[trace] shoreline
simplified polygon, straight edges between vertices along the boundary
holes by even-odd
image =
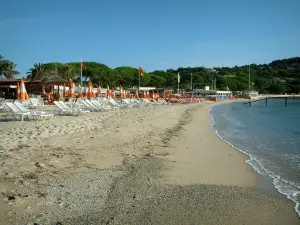
[[[243,100],[239,100],[241,101],[221,102],[218,104],[216,104],[209,109],[208,108],[208,113],[210,121],[210,126],[212,130],[219,139],[223,142],[224,142],[236,151],[243,154],[246,158],[244,162],[249,166],[250,166],[252,170],[257,176],[258,180],[256,184],[256,188],[270,194],[278,196],[282,196],[286,197],[286,196],[280,193],[274,186],[273,182],[273,178],[270,177],[266,175],[260,173],[248,162],[251,161],[251,156],[247,153],[244,151],[237,148],[229,142],[221,137],[218,133],[218,131],[214,128],[214,124],[213,115],[211,114],[211,110],[215,107],[219,105],[227,104],[242,103],[245,101]]]
[[[300,218],[299,209],[298,211],[297,207],[299,203],[285,193],[281,192],[282,191],[278,188],[277,188],[275,183],[274,183],[277,178],[265,172],[261,172],[262,169],[254,166],[251,161],[253,160],[253,156],[243,150],[240,149],[236,147],[228,141],[224,139],[219,135],[217,130],[212,125],[211,127],[212,129],[219,138],[219,139],[227,144],[235,150],[243,154],[247,157],[247,160],[245,160],[245,163],[251,167],[253,171],[258,177],[259,181],[258,180],[256,188],[269,194],[276,196],[285,197],[283,198],[287,199],[293,203],[293,208],[300,220]],[[209,110],[209,114],[210,118],[212,116],[211,111],[213,107]],[[215,106],[223,104],[223,103],[215,105]],[[230,104],[234,103],[235,102],[230,102]]]
[[[258,175],[259,179],[259,181],[257,187],[260,190],[264,191],[269,194],[271,194],[277,196],[283,197],[287,199],[293,203],[293,208],[295,212],[299,218],[300,220],[299,204],[298,200],[294,198],[294,193],[297,194],[295,191],[292,195],[280,189],[282,188],[276,184],[277,180],[281,178],[277,175],[271,174],[267,171],[263,171],[266,169],[260,167],[260,166],[255,165],[256,163],[253,164],[253,160],[259,163],[253,156],[243,150],[236,147],[226,140],[221,137],[218,133],[217,130],[212,127],[218,137],[234,149],[246,155],[249,159],[244,162],[251,166],[254,172]]]
[[[16,123],[0,125],[13,127],[2,135],[3,144],[18,140],[17,145],[5,146],[5,154],[1,160],[3,167],[0,172],[3,176],[0,181],[0,188],[4,198],[0,200],[0,218],[3,224],[35,223],[40,224],[106,224],[252,224],[298,224],[299,220],[291,206],[291,202],[285,198],[266,194],[256,189],[257,178],[249,165],[244,163],[245,155],[229,146],[215,135],[210,127],[203,124],[209,121],[207,109],[215,105],[214,103],[203,103],[196,105],[184,105],[158,106],[145,108],[120,110],[112,113],[93,113],[87,117],[75,118],[55,118],[50,122],[41,123],[49,126],[43,130],[35,123],[30,123],[23,127]],[[200,119],[204,128],[198,136],[194,129]],[[196,157],[199,153],[205,166],[200,164]],[[193,146],[200,146],[203,151],[193,151]],[[24,133],[29,137],[19,140],[19,136],[24,137]],[[169,176],[169,173],[176,174],[180,176]],[[194,118],[198,112],[202,116]],[[193,140],[186,140],[189,135]],[[183,158],[187,153],[189,157]]]
[[[209,111],[215,106],[223,104],[229,104],[234,101],[220,102],[202,105],[191,114],[192,120],[185,126],[181,139],[171,141],[171,157],[166,157],[170,160],[181,160],[186,164],[185,166],[179,165],[178,167],[178,171],[173,171],[166,176],[175,175],[168,181],[174,184],[182,184],[201,183],[221,185],[228,185],[245,187],[250,188],[255,188],[258,183],[258,177],[257,175],[251,166],[245,163],[248,159],[248,156],[242,152],[236,150],[217,135],[211,124],[211,119]],[[176,149],[175,145],[186,149]],[[204,146],[203,150],[198,146]],[[190,174],[194,174],[189,179]],[[194,161],[191,159],[197,159]],[[195,171],[196,169],[200,172]]]

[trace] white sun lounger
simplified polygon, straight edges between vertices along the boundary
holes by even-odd
[[[100,112],[101,111],[105,111],[111,109],[111,107],[107,107],[104,105],[100,103],[95,99],[90,99],[92,100],[86,100],[87,104],[88,102],[89,104],[94,106],[98,108]]]
[[[109,97],[108,101],[112,106],[121,108],[128,107],[126,105],[117,103],[114,99],[110,98]]]
[[[72,108],[68,106],[65,102],[61,101],[58,102],[65,108],[65,109],[73,111],[79,113],[81,115],[85,114],[91,112],[89,111],[78,108]]]
[[[25,113],[29,113],[29,116],[33,118],[34,119],[49,119],[53,118],[54,114],[55,113],[48,113],[44,111],[41,111],[37,110],[31,111],[22,104],[23,103],[17,102],[12,103],[21,111]]]
[[[102,103],[101,103],[95,99],[91,99],[90,101],[94,104],[98,106],[99,108],[103,110],[103,111],[112,109],[112,107],[108,106],[106,106],[105,103],[104,105],[102,100]]]
[[[12,116],[14,120],[19,119],[23,122],[24,120],[24,118],[30,119],[30,113],[28,112],[23,112],[18,108],[11,102],[7,102],[5,103],[8,108],[9,108],[11,112],[7,112],[4,116],[5,116],[7,120],[9,116]]]
[[[124,105],[126,107],[130,107],[131,108],[135,106],[135,105],[129,102],[129,99],[121,99],[121,101],[123,104],[121,105]]]
[[[85,99],[79,98],[77,102],[81,105],[81,107],[85,108],[87,110],[94,112],[96,111],[100,111],[100,109],[89,102],[88,104],[87,101]]]
[[[83,115],[83,112],[80,110],[76,108],[72,108],[68,107],[67,108],[63,105],[60,103],[62,102],[54,101],[54,104],[59,108],[56,111],[57,114],[62,115],[75,115],[73,116]]]
[[[103,111],[103,109],[96,104],[91,101],[87,99],[83,100],[83,102],[84,102],[92,109],[94,110],[92,111]]]
[[[111,110],[115,109],[119,109],[119,106],[118,105],[114,105],[110,102],[108,98],[98,98],[94,100],[97,101],[98,101],[100,105],[104,107],[105,109],[109,109]]]

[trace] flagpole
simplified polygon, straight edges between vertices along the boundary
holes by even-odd
[[[140,73],[140,69],[138,73],[139,73],[139,91],[140,89],[140,78],[141,74]]]
[[[191,75],[191,90],[192,88],[191,93],[193,97],[193,90],[192,77],[192,72]]]
[[[180,78],[179,71],[178,73],[178,95],[179,93],[179,84],[180,80],[179,82]]]
[[[82,79],[82,60],[80,58],[80,62],[81,74],[81,88],[83,86]]]

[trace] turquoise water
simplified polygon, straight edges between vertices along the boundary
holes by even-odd
[[[289,99],[285,108],[285,99],[269,99],[267,108],[264,101],[252,103],[252,106],[246,105],[240,102],[215,106],[210,111],[212,128],[215,130],[218,136],[232,146],[248,155],[251,158],[245,162],[249,164],[259,173],[268,176],[272,178],[274,187],[283,195],[295,202],[295,210],[300,217],[300,99]]]

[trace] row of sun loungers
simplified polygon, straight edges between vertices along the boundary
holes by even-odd
[[[24,119],[29,120],[38,120],[51,119],[54,115],[58,115],[79,116],[86,114],[90,112],[100,112],[119,109],[138,107],[145,107],[153,105],[171,104],[164,99],[160,99],[156,101],[151,101],[148,99],[121,99],[117,100],[109,98],[96,98],[90,99],[78,98],[71,98],[68,102],[60,101],[53,101],[56,108],[50,112],[48,111],[36,110],[36,108],[41,107],[45,107],[42,102],[38,99],[33,101],[33,103],[14,101],[5,100],[0,103],[0,108],[4,109],[5,113],[5,118],[11,117],[15,120],[19,120],[24,121]]]

